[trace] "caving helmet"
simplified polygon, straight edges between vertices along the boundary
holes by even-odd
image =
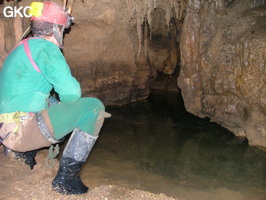
[[[38,36],[40,35],[44,35],[49,32],[51,32],[54,34],[55,38],[61,47],[62,47],[63,37],[63,33],[64,29],[70,27],[73,17],[72,18],[63,7],[51,1],[46,1],[42,2],[32,2],[30,6],[31,9],[29,9],[29,15],[31,15],[31,21],[35,21],[46,22],[53,24],[52,28],[48,30],[32,30],[34,34]]]

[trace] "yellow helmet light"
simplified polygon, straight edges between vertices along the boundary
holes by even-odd
[[[30,6],[32,8],[28,10],[30,11],[27,13],[33,17],[38,17],[42,16],[43,9],[44,7],[44,3],[40,2],[32,2]]]

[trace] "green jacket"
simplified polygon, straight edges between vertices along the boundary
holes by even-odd
[[[47,108],[48,106],[47,98],[48,98],[53,87],[58,94],[61,102],[76,102],[81,96],[81,92],[80,85],[77,81],[71,74],[69,67],[63,55],[58,47],[51,42],[44,39],[30,39],[28,42],[31,54],[34,61],[37,65],[41,72],[42,73],[36,71],[30,61],[24,49],[24,44],[20,45],[10,53],[4,62],[2,69],[0,72],[0,114],[18,111],[25,112],[36,112]]]

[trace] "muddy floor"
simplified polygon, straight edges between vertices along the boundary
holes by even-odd
[[[6,158],[4,155],[2,146],[0,146],[0,199],[3,200],[59,200],[73,200],[77,199],[82,200],[82,199],[91,200],[145,200],[171,200],[175,199],[162,194],[153,194],[145,191],[137,190],[131,190],[114,185],[103,185],[94,188],[90,188],[90,190],[87,194],[81,195],[61,195],[51,190],[50,185],[53,179],[56,174],[58,167],[58,162],[56,159],[54,168],[50,169],[46,165],[47,150],[39,151],[36,157],[37,164],[32,171],[28,166],[27,166],[13,159]]]

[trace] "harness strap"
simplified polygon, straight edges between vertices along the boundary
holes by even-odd
[[[3,144],[4,140],[9,136],[11,132],[9,132],[9,134],[8,132],[4,138],[3,139],[0,135],[0,144]]]
[[[16,48],[22,44],[24,45],[24,49],[27,56],[32,65],[37,72],[41,73],[41,72],[39,68],[34,61],[32,57],[32,55],[29,47],[28,40],[35,39],[40,39],[42,38],[35,37],[33,38],[28,38],[23,40],[19,43],[18,44],[9,54],[15,50]]]
[[[15,111],[17,112],[8,113],[0,114],[0,123],[3,123],[14,122],[14,120],[16,120],[23,116],[29,115],[29,113],[27,112],[23,112]]]
[[[22,41],[24,45],[24,49],[27,55],[29,60],[33,66],[36,71],[41,73],[40,69],[39,68],[34,61],[32,57],[28,42],[29,39],[26,39]]]
[[[16,111],[16,112],[1,114],[0,115],[0,123],[14,123],[15,121],[16,125],[16,126],[12,132],[14,133],[18,133],[20,122],[21,117],[23,117],[29,115],[29,113],[27,112],[22,112]]]

